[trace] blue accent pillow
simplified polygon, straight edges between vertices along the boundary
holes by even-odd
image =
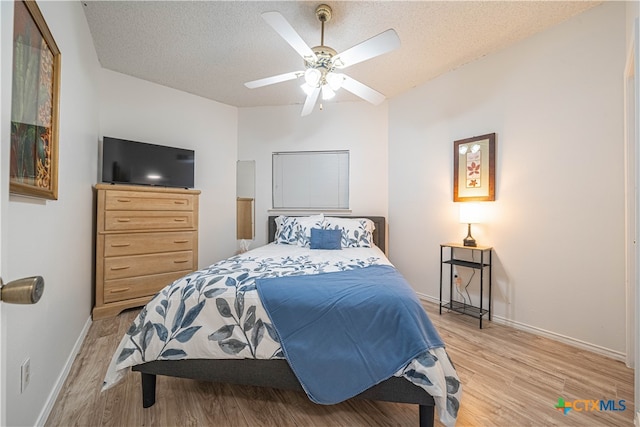
[[[338,230],[311,228],[310,249],[327,249],[332,250],[341,249],[341,245],[342,231]]]

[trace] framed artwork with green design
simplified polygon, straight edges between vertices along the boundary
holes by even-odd
[[[53,200],[58,199],[58,122],[61,54],[38,6],[34,0],[14,2],[13,67],[12,80],[11,135],[10,164],[10,193]]]

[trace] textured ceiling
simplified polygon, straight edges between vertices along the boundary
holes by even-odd
[[[243,82],[304,69],[302,58],[261,18],[261,12],[279,11],[310,46],[320,45],[320,25],[315,16],[315,9],[321,1],[83,1],[84,9],[101,65],[105,68],[238,107],[303,104],[305,97],[296,80],[256,89],[247,89]],[[389,28],[394,28],[402,41],[399,49],[345,69],[345,73],[389,97],[394,96],[471,61],[501,49],[595,6],[601,2],[527,1],[443,1],[345,1],[327,2],[333,10],[333,18],[325,26],[325,44],[341,52]],[[342,89],[334,101],[350,101],[360,99]]]

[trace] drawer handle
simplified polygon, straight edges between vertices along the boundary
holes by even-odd
[[[184,222],[187,220],[184,218],[174,218],[174,221],[177,222]]]
[[[186,201],[179,200],[175,200],[174,203],[177,204],[183,205],[186,204]]]
[[[112,242],[111,247],[127,247],[132,245],[129,243],[113,243]]]
[[[125,292],[129,290],[129,288],[121,288],[117,289],[113,289],[109,291],[109,292],[113,294],[116,293],[120,293]]]
[[[109,268],[113,271],[129,269],[131,267],[129,266],[117,266]]]
[[[190,241],[188,240],[184,239],[186,240],[174,240],[174,243],[178,244],[187,243]]]
[[[174,260],[174,263],[186,263],[190,260]]]
[[[123,203],[127,203],[132,201],[129,199],[117,199],[118,202]]]
[[[129,222],[132,220],[129,218],[117,218],[117,221],[120,222]]]

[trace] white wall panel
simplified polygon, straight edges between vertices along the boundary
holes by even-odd
[[[389,226],[391,259],[420,294],[438,297],[439,243],[463,240],[467,226],[458,223],[458,205],[452,202],[452,141],[493,132],[497,134],[496,202],[488,202],[489,221],[473,226],[473,234],[479,244],[495,246],[494,315],[511,322],[620,354],[625,350],[623,119],[622,74],[625,56],[625,3],[616,2],[603,4],[533,37],[446,74],[390,101],[390,173]]]
[[[386,103],[376,107],[364,102],[349,103],[325,103],[324,109],[300,118],[300,106],[244,108],[239,109],[238,160],[256,160],[256,238],[253,247],[267,243],[267,217],[272,206],[272,153],[283,151],[307,151],[350,150],[350,177],[349,207],[353,215],[387,215],[388,195],[388,164],[387,153],[388,125],[388,109]]]
[[[214,101],[104,69],[100,72],[100,137],[107,136],[196,150],[195,188],[201,190],[199,213],[199,266],[204,267],[234,254],[236,247],[235,235],[236,223],[236,164],[237,142],[237,109]]]

